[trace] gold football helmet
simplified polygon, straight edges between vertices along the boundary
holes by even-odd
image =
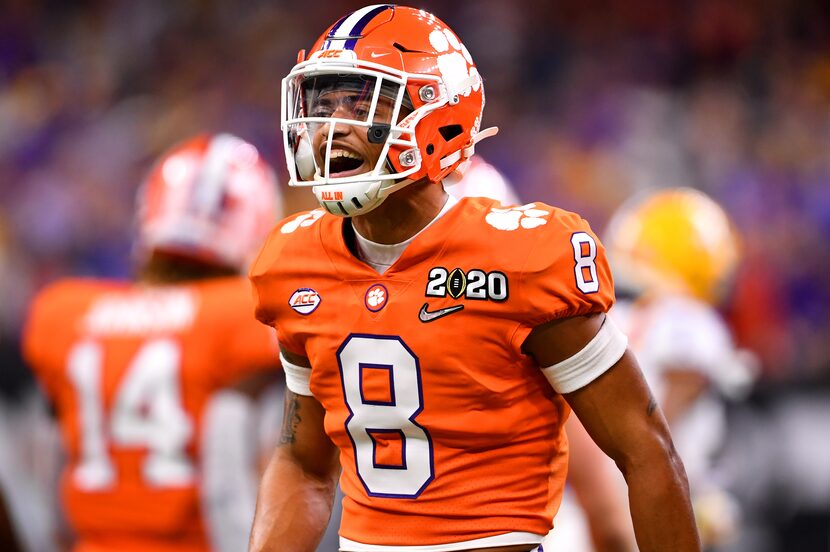
[[[641,292],[675,292],[686,293],[712,304],[721,300],[737,267],[740,256],[739,238],[727,214],[716,202],[702,192],[691,188],[680,187],[663,189],[634,196],[623,204],[611,218],[605,242],[614,275],[619,287]]]

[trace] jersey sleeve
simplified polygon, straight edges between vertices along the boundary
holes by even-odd
[[[54,386],[57,380],[52,372],[55,363],[53,359],[56,353],[54,349],[60,339],[62,329],[60,321],[64,318],[60,316],[61,307],[68,292],[68,285],[63,283],[51,285],[38,293],[30,304],[22,334],[22,351],[24,359],[39,381],[41,386],[52,400],[58,394]]]
[[[280,326],[277,321],[280,311],[287,307],[291,291],[284,288],[285,277],[282,273],[291,260],[284,252],[296,230],[308,226],[319,218],[315,210],[293,216],[279,223],[271,232],[250,269],[249,276],[252,286],[255,306],[254,310],[256,319],[260,322],[275,329],[280,347],[301,356],[307,355],[301,339],[284,326]]]
[[[22,351],[24,359],[30,366],[35,369],[42,364],[43,355],[44,331],[43,325],[44,311],[46,307],[43,300],[43,293],[39,293],[33,300],[29,306],[22,332]]]
[[[223,335],[215,337],[223,342],[220,350],[225,362],[219,363],[222,367],[217,375],[220,385],[226,385],[252,374],[269,370],[276,370],[279,365],[277,340],[273,329],[263,325],[255,319],[250,287],[248,280],[240,279],[222,293],[217,299],[220,303],[220,307],[217,311],[220,317],[221,327],[225,328]],[[226,307],[233,304],[233,308]]]
[[[275,327],[278,308],[274,300],[275,288],[277,283],[273,277],[285,240],[280,234],[279,225],[271,232],[256,258],[249,271],[249,278],[251,282],[254,301],[254,311],[255,317],[259,322],[268,326]]]
[[[230,361],[237,363],[247,372],[261,371],[265,369],[276,369],[279,364],[278,356],[279,350],[275,330],[260,323],[255,318],[250,293],[246,293],[244,303],[245,308],[239,310],[237,321],[227,343],[225,349]]]
[[[519,326],[513,337],[514,345],[519,348],[533,328],[553,320],[608,311],[614,303],[614,291],[613,280],[604,247],[587,222],[576,214],[564,211],[553,210],[549,221],[539,231],[518,276],[517,300]]]

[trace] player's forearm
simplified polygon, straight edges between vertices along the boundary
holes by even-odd
[[[681,461],[672,448],[668,450],[660,449],[649,457],[641,459],[624,469],[629,489],[629,498],[632,520],[640,552],[677,552],[700,551],[700,544],[689,498],[688,485]]]
[[[265,473],[261,482],[249,547],[249,552],[314,552],[327,527],[331,513],[336,484],[336,474],[322,477],[305,471],[292,457],[286,447],[278,447]]]

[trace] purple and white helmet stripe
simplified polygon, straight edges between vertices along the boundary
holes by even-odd
[[[322,50],[353,50],[357,40],[360,37],[363,30],[377,15],[389,9],[394,9],[394,5],[388,4],[383,5],[373,5],[362,8],[343,18],[334,25],[329,33],[328,38],[322,48]]]

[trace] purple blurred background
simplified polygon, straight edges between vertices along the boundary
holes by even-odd
[[[753,423],[736,431],[747,440],[760,419],[793,398],[817,392],[825,405],[830,377],[830,62],[830,4],[817,0],[718,1],[612,0],[480,0],[468,2],[423,1],[415,4],[434,12],[460,34],[484,77],[488,97],[484,124],[502,127],[499,137],[483,142],[478,151],[510,178],[524,201],[541,200],[582,213],[601,234],[611,212],[631,193],[647,187],[686,185],[701,188],[723,203],[742,231],[747,257],[726,310],[740,344],[757,352],[763,373],[750,405]],[[255,143],[284,175],[278,114],[280,80],[295,62],[297,49],[308,48],[327,25],[364,2],[174,0],[6,0],[0,12],[0,374],[0,390],[13,397],[29,378],[19,358],[17,340],[28,300],[44,283],[69,274],[126,277],[131,271],[132,200],[150,162],[167,147],[200,131],[229,131]],[[314,207],[311,194],[303,190],[285,190],[290,210]],[[830,508],[819,500],[818,513]]]

